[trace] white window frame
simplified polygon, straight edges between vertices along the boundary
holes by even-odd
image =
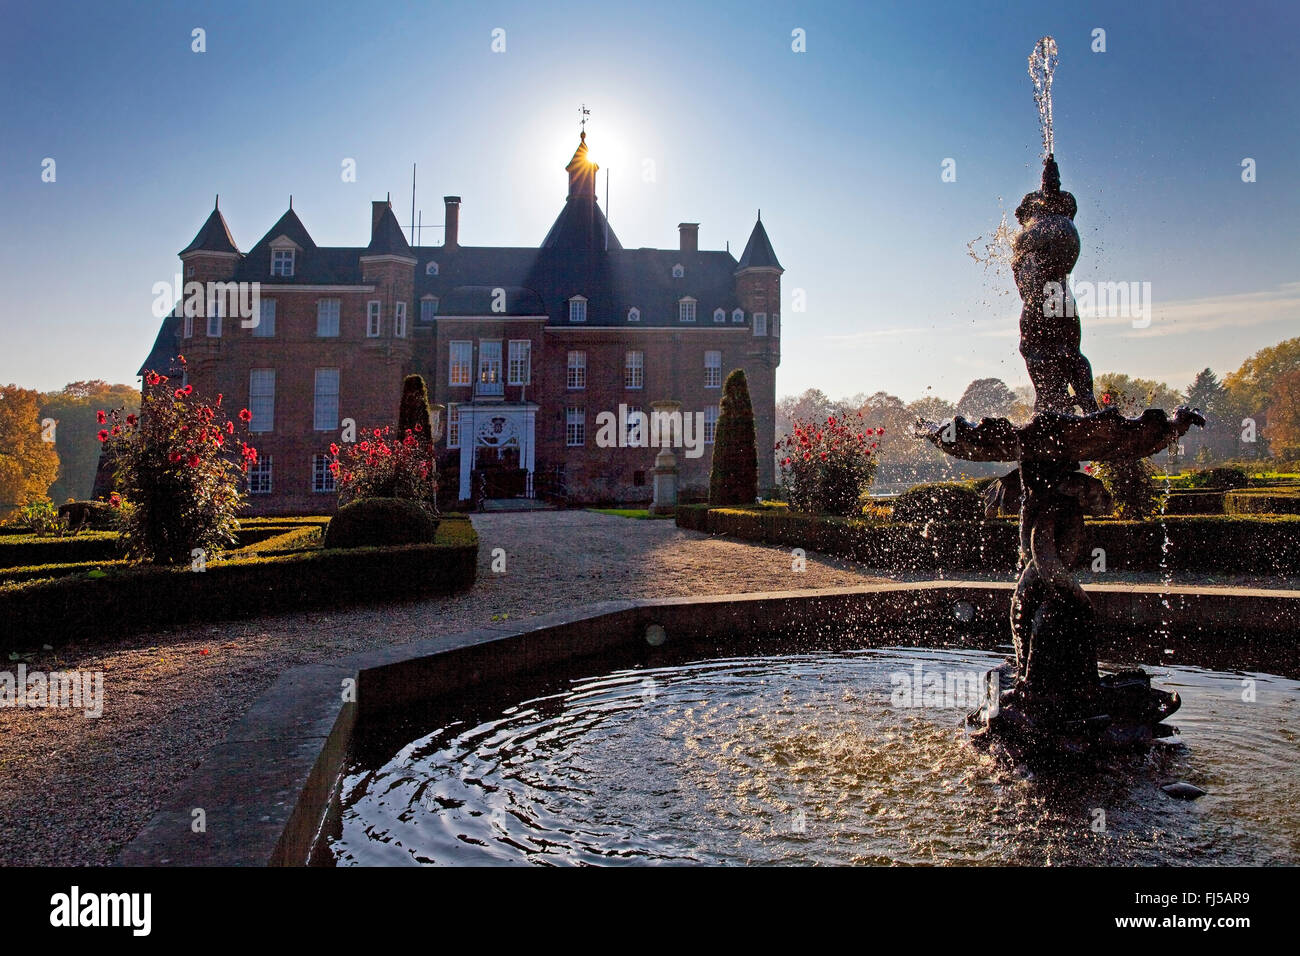
[[[324,494],[333,493],[337,491],[335,476],[329,466],[333,459],[328,455],[318,454],[312,456],[312,479],[311,484],[312,492]]]
[[[473,368],[473,342],[469,340],[452,340],[449,344],[449,361],[448,382],[450,387],[471,387],[474,381]],[[463,370],[463,374],[458,376],[458,370]]]
[[[277,307],[275,298],[260,298],[258,324],[252,328],[251,333],[254,337],[275,337],[275,332]]]
[[[683,264],[677,263],[672,268],[672,278],[683,278],[685,270]]]
[[[763,312],[754,312],[753,335],[756,337],[765,337],[767,334],[767,313]]]
[[[379,337],[381,332],[382,318],[382,300],[369,300],[367,303],[367,317],[366,334],[368,338]]]
[[[502,347],[502,340],[492,339],[481,339],[479,342],[478,383],[485,394],[500,394],[499,389],[503,384],[503,377],[505,357]],[[495,363],[492,357],[495,352]]]
[[[709,406],[704,411],[704,417],[703,442],[707,445],[711,445],[715,443],[716,437],[716,431],[719,414],[719,406]]]
[[[733,324],[743,324],[745,320],[745,314],[743,309],[738,308],[732,311],[732,320]]]
[[[183,314],[183,328],[182,337],[186,339],[192,338],[194,333],[194,317],[188,313]]]
[[[431,261],[426,264],[425,273],[428,276],[439,276],[439,264],[435,261]]]
[[[627,321],[631,323],[636,323],[640,321],[641,315],[640,308],[633,307],[628,310]]]
[[[722,388],[722,352],[718,350],[706,350],[704,354],[704,365],[705,369],[704,386],[707,389]],[[716,355],[716,364],[712,364],[710,359]]]
[[[531,384],[531,340],[509,340],[508,345],[507,376],[507,384],[513,386],[522,386]]]
[[[317,300],[316,336],[322,338],[331,338],[340,336],[341,314],[341,300],[337,298],[322,298]],[[332,331],[327,331],[331,327],[327,322],[323,327],[322,322],[327,319],[332,320]]]
[[[461,445],[461,424],[459,403],[449,403],[447,409],[447,449],[459,449]]]
[[[713,315],[713,320],[715,324],[725,323],[726,319],[726,314],[724,309],[720,308],[715,308]]]
[[[579,295],[569,298],[569,321],[572,323],[585,323],[587,320],[587,305],[588,301],[586,297]]]
[[[631,390],[640,390],[644,388],[645,368],[645,352],[640,350],[629,350],[625,352],[624,375],[624,388]]]
[[[573,447],[585,447],[585,406],[566,406],[565,415],[565,447]]]
[[[694,323],[696,320],[696,312],[697,300],[690,297],[685,297],[679,300],[679,322],[686,323]]]
[[[566,363],[566,390],[585,390],[587,382],[587,354],[585,350],[571,350],[567,352]]]
[[[271,494],[273,490],[273,456],[259,454],[258,459],[249,466],[248,477],[248,494],[252,495]]]
[[[271,276],[289,278],[294,276],[296,264],[296,250],[292,248],[274,248],[271,254]]]
[[[395,303],[394,326],[394,337],[399,338],[405,338],[407,334],[407,310],[405,301],[398,301]]]
[[[222,296],[214,296],[209,304],[211,306],[206,317],[206,337],[211,338],[221,338],[225,304]]]
[[[315,368],[313,398],[313,431],[334,431],[338,429],[339,417],[340,370],[336,367]],[[332,391],[322,389],[322,377],[327,387],[332,380]],[[333,373],[332,376],[327,374],[323,377],[322,373]]]
[[[248,407],[250,411],[249,431],[255,433],[268,433],[274,431],[276,374],[274,368],[252,368],[249,372],[249,400]],[[262,383],[261,390],[256,387],[258,382]],[[270,373],[259,376],[259,373]],[[259,414],[259,406],[262,410]]]

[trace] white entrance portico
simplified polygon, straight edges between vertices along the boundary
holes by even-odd
[[[504,449],[517,449],[519,466],[527,472],[526,493],[529,498],[533,495],[533,475],[535,464],[535,417],[539,405],[531,402],[512,404],[496,403],[467,403],[459,406],[461,445],[458,498],[462,500],[473,499],[471,474],[475,467],[480,449],[498,452]]]

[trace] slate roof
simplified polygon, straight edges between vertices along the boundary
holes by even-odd
[[[181,316],[170,314],[163,318],[153,345],[136,375],[142,377],[146,371],[154,371],[171,377],[179,374],[180,370],[179,364],[175,361],[177,355],[181,354],[180,347]]]
[[[738,269],[766,267],[781,269],[765,229],[762,224],[760,215],[750,236],[741,258]]]
[[[224,218],[216,206],[189,245],[177,255],[183,256],[189,253],[199,251],[234,253],[239,252]]]
[[[365,255],[381,255],[385,254],[411,257],[413,252],[392,210],[391,204],[385,204],[379,219],[372,231],[372,239],[365,251]]]

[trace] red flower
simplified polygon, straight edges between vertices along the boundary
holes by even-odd
[[[192,385],[187,384],[183,387],[182,392],[187,396],[191,394],[193,390]]]
[[[100,442],[106,441],[109,436],[108,430],[102,429],[98,431],[97,437]]]
[[[417,423],[414,427],[415,432],[422,432],[422,425]]]
[[[116,436],[121,433],[121,429],[119,425],[114,425],[111,430],[111,435]]]
[[[234,430],[234,424],[232,421],[228,421],[226,426],[226,430],[227,434],[233,434]]]
[[[134,414],[127,414],[126,421],[129,426],[134,426],[137,422],[137,416]]]
[[[200,464],[200,459],[198,455],[191,455],[187,462],[187,465],[192,468],[197,468]]]
[[[146,375],[146,383],[151,386],[157,386],[161,381],[161,377],[156,372],[150,371]]]
[[[252,415],[250,411],[246,407],[239,412],[239,417],[241,421],[246,422],[251,421]]]
[[[112,508],[120,508],[122,503],[120,493],[114,492],[110,494],[109,503]]]
[[[373,437],[380,438],[382,434],[382,432],[378,427],[373,430]]]
[[[179,363],[183,365],[186,364],[186,358],[182,355],[178,355],[176,358]]]
[[[199,651],[200,655],[205,656],[210,654],[210,650],[208,648],[204,648]]]
[[[330,453],[335,456],[339,456],[340,448],[336,443],[331,443],[329,447]]]
[[[184,398],[185,393],[183,388],[177,388],[174,392],[174,396],[177,398]]]
[[[102,409],[97,412],[97,422],[100,424],[105,424],[107,419],[106,413]]]
[[[220,407],[222,403],[223,399],[223,393],[218,393],[215,403],[215,407]]]

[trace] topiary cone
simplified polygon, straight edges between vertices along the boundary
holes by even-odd
[[[745,374],[741,369],[731,371],[725,382],[715,433],[709,496],[710,503],[716,505],[753,504],[758,497],[757,444],[754,417]]]

